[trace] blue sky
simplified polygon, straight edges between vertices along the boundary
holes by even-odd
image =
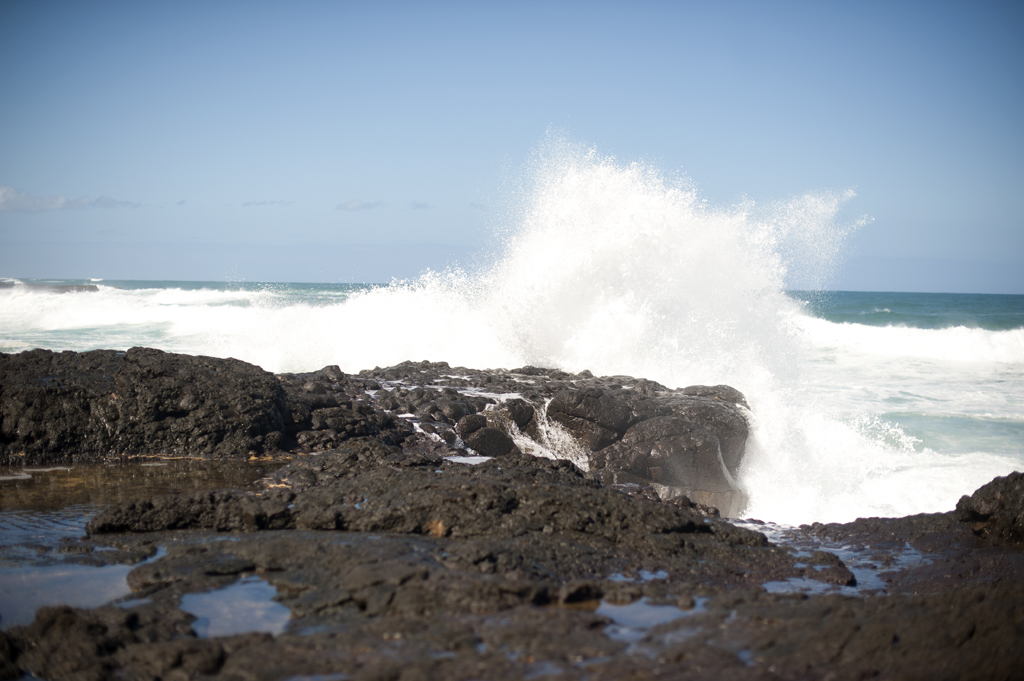
[[[329,281],[385,281],[456,261],[467,262],[491,241],[509,178],[552,129],[623,161],[644,160],[671,174],[685,173],[711,203],[782,200],[808,191],[855,189],[845,211],[873,218],[850,240],[847,264],[834,281],[836,289],[1024,292],[1024,6],[1020,3],[910,2],[529,3],[6,2],[0,11],[0,276],[23,277]]]

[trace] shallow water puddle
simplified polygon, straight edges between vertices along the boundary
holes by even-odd
[[[835,554],[846,566],[857,580],[856,586],[840,586],[815,580],[812,575],[765,583],[764,588],[773,593],[837,593],[856,596],[888,591],[890,585],[880,576],[886,573],[906,570],[929,563],[933,560],[905,542],[903,547],[889,547],[882,549],[871,546],[856,546],[798,533],[800,528],[774,523],[736,521],[734,524],[764,533],[772,543],[792,549],[794,557],[810,557],[813,551],[824,551]],[[807,567],[807,565],[798,563],[796,567]]]
[[[841,586],[821,581],[808,577],[794,577],[781,580],[765,582],[763,586],[768,593],[785,594],[802,593],[815,594],[838,593],[849,595],[862,595],[857,587]]]
[[[193,459],[165,459],[76,465],[71,467],[0,467],[0,630],[30,623],[39,607],[57,605],[92,608],[120,599],[131,593],[125,578],[137,564],[85,565],[73,562],[78,540],[84,536],[86,522],[106,504],[150,495],[214,488],[246,488],[280,463],[213,462]],[[103,550],[86,547],[87,551]]]
[[[52,511],[74,506],[92,506],[94,510],[105,505],[151,495],[219,488],[249,488],[255,480],[284,463],[280,462],[237,462],[179,458],[175,459],[117,461],[106,463],[79,464],[69,467],[0,467],[0,511]]]
[[[549,661],[544,661],[531,664],[527,666],[526,674],[522,677],[525,681],[552,676],[560,676],[564,674],[564,670],[556,663]]]
[[[138,566],[158,559],[166,555],[166,550],[161,547],[152,556],[141,561],[129,564],[116,563],[102,566],[74,563],[63,563],[40,565],[20,565],[13,567],[0,567],[0,630],[6,630],[11,627],[29,624],[33,621],[35,612],[41,607],[63,605],[81,608],[93,608],[115,602],[122,607],[129,608],[149,601],[145,599],[129,600],[119,600],[132,593],[126,579],[128,574]]]
[[[628,577],[620,573],[611,574],[607,579],[614,582],[646,582],[663,580],[669,577],[668,571],[660,570],[653,572],[646,570],[640,570],[637,577]]]
[[[652,605],[646,597],[626,605],[614,605],[603,600],[595,613],[613,619],[613,624],[605,627],[605,633],[614,640],[632,643],[640,640],[650,628],[700,613],[706,612],[706,598],[697,598],[695,607],[687,611],[672,605]]]
[[[136,566],[118,564],[99,567],[84,565],[65,564],[42,567],[0,568],[0,629],[5,630],[12,627],[31,623],[38,608],[46,606],[63,605],[85,608],[94,608],[130,594],[131,590],[126,581],[127,574]]]
[[[215,462],[191,459],[82,464],[71,467],[27,468],[0,467],[0,566],[30,565],[53,561],[54,556],[46,553],[60,550],[68,541],[83,538],[88,520],[106,505],[153,495],[218,488],[250,489],[254,482],[281,463]]]
[[[856,596],[862,596],[868,593],[888,591],[889,585],[879,576],[884,573],[908,569],[930,561],[908,543],[901,549],[888,549],[883,553],[889,560],[889,565],[881,565],[878,559],[879,551],[872,548],[858,548],[817,539],[816,546],[839,557],[857,580],[856,586],[841,586],[816,580],[813,575],[763,583],[764,588],[771,593],[812,593],[816,594],[833,593]],[[797,551],[794,555],[800,556],[806,551]],[[798,563],[795,567],[807,567],[807,565]],[[804,539],[800,546],[808,545]],[[790,546],[799,545],[791,541]]]
[[[30,547],[35,554],[35,547],[58,547],[63,540],[84,536],[86,523],[96,511],[96,507],[88,504],[78,504],[55,510],[44,511],[30,510],[0,511],[0,547],[8,548],[6,551],[0,550],[0,565],[10,564],[14,559],[8,555],[17,547]]]
[[[187,594],[181,597],[180,609],[198,618],[191,626],[200,638],[209,638],[255,632],[278,634],[284,631],[291,617],[290,609],[271,599],[277,594],[274,587],[256,575],[249,575],[229,586],[216,591],[196,594]]]

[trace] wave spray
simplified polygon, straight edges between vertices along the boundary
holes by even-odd
[[[6,352],[38,346],[78,350],[146,345],[171,351],[239,358],[276,372],[313,370],[334,363],[347,372],[423,359],[482,369],[531,365],[648,378],[673,388],[696,384],[729,384],[743,392],[751,406],[752,430],[739,480],[751,499],[746,515],[776,522],[842,521],[869,515],[890,516],[951,509],[959,496],[1018,466],[1024,375],[1024,330],[913,329],[830,322],[810,315],[785,289],[822,287],[842,254],[846,237],[858,224],[843,224],[837,214],[853,192],[823,192],[761,206],[748,201],[725,207],[710,206],[685,179],[673,179],[642,163],[623,163],[553,139],[534,156],[524,176],[530,184],[514,196],[492,260],[478,271],[428,272],[416,280],[356,292],[307,294],[299,284],[265,289],[161,286],[121,289],[100,282],[97,292],[80,294],[32,293],[17,285],[0,294],[0,339]],[[978,452],[967,427],[952,448],[946,423],[964,423],[997,434]],[[938,435],[925,443],[906,434],[896,421],[907,418]]]
[[[530,174],[534,186],[524,194],[495,263],[479,275],[452,272],[429,274],[410,286],[397,285],[365,295],[357,304],[378,311],[415,310],[409,328],[417,330],[414,338],[399,339],[385,362],[423,356],[469,366],[547,366],[577,372],[588,369],[598,375],[628,375],[653,379],[673,388],[696,384],[730,384],[748,395],[754,426],[742,479],[751,496],[750,513],[781,521],[840,518],[867,505],[855,489],[871,459],[893,447],[866,434],[864,428],[832,419],[801,392],[801,370],[811,350],[799,321],[804,316],[798,303],[783,293],[788,281],[824,282],[841,252],[845,237],[856,225],[839,225],[836,213],[853,192],[807,195],[762,209],[749,202],[723,209],[709,206],[685,180],[672,181],[642,163],[625,164],[561,143],[552,143],[535,157]],[[339,357],[354,349],[347,342]]]

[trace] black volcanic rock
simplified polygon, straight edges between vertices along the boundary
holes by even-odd
[[[125,580],[134,593],[99,608],[43,607],[32,623],[0,632],[0,679],[28,677],[95,681],[191,679],[578,679],[716,678],[729,679],[1020,678],[1024,663],[1023,474],[998,478],[961,501],[954,512],[789,528],[731,521],[743,499],[733,480],[748,436],[745,396],[729,386],[694,386],[676,390],[642,379],[531,367],[479,370],[417,361],[347,375],[334,365],[314,372],[273,376],[245,363],[135,349],[126,353],[26,353],[0,356],[0,454],[16,463],[159,453],[232,459],[259,451],[276,455],[281,465],[252,486],[115,497],[88,522],[88,537],[64,541],[47,561],[85,565],[135,564]],[[194,616],[182,610],[187,596],[260,581],[270,584],[291,618],[284,632],[201,637]],[[496,457],[475,467],[455,462],[464,444]],[[511,444],[516,431],[534,440],[539,456],[525,455]],[[569,453],[579,464],[545,457]]]
[[[956,509],[960,520],[971,524],[972,531],[979,536],[1001,545],[1024,545],[1024,474],[1016,471],[1006,476],[997,478],[980,488],[971,495],[962,497],[958,503]]]
[[[259,491],[169,495],[141,504],[115,504],[90,524],[91,541],[137,555],[156,545],[165,550],[130,571],[131,601],[92,609],[42,607],[30,625],[11,628],[0,656],[0,671],[54,679],[277,678],[328,676],[341,678],[520,679],[555,670],[566,679],[719,678],[739,679],[1020,678],[1024,566],[1018,547],[998,547],[972,534],[957,512],[792,528],[796,546],[773,546],[764,535],[705,514],[682,497],[663,502],[639,486],[604,487],[569,463],[515,454],[477,466],[465,466],[368,438],[355,438],[336,451],[296,459],[267,478]],[[180,610],[184,595],[220,590],[240,580],[267,580],[292,617],[279,635],[249,633],[205,639],[196,636],[192,616]],[[886,588],[859,589],[851,568],[827,548],[832,540],[850,556],[868,549]],[[772,592],[785,583],[816,586],[803,593]],[[908,551],[920,553],[916,561],[893,560]],[[280,522],[269,526],[251,520],[273,516]],[[639,618],[669,615],[647,623]]]
[[[734,479],[743,456],[747,433],[745,398],[729,386],[696,386],[674,391],[652,381],[625,376],[597,377],[535,367],[483,371],[428,362],[409,362],[350,375],[333,365],[314,372],[274,375],[238,360],[188,356],[135,347],[127,352],[97,351],[84,353],[36,351],[0,357],[0,462],[18,465],[142,455],[229,458],[331,451],[354,438],[373,438],[387,445],[458,455],[464,446],[486,456],[502,456],[519,451],[512,437],[527,436],[542,455],[572,457],[606,483],[654,484],[664,496],[688,495],[694,501],[736,514],[745,500]],[[563,452],[565,442],[549,434],[560,427],[578,444],[577,450]],[[580,447],[590,459],[580,459]]]
[[[239,457],[279,448],[287,408],[284,392],[274,375],[239,360],[179,355],[146,348],[133,348],[125,352],[100,350],[82,353],[35,350],[13,355],[0,354],[0,461],[9,465],[148,454],[212,457]]]
[[[484,427],[475,430],[467,435],[464,439],[466,446],[485,456],[503,456],[519,451],[511,437],[501,430],[491,427]]]
[[[528,402],[519,398],[515,398],[505,401],[502,405],[503,409],[507,412],[512,420],[520,431],[525,430],[533,418],[535,413],[535,407]]]
[[[741,512],[746,498],[736,481],[748,434],[746,401],[742,393],[728,386],[695,386],[673,391],[653,382],[622,376],[576,381],[582,387],[564,389],[555,394],[547,409],[548,416],[563,427],[591,452],[590,463],[592,471],[607,483],[654,483],[664,486],[667,495],[684,494],[701,503],[718,507],[730,514]]]
[[[586,444],[591,451],[598,451],[620,439],[630,424],[633,417],[628,404],[599,388],[585,388],[580,390],[576,389],[564,390],[557,393],[548,406],[548,416],[563,426],[574,436]]]
[[[715,386],[714,390],[720,393],[724,387],[738,398],[736,402],[726,401],[716,396],[701,395],[697,396],[690,392],[705,386],[692,386],[682,390],[683,395],[679,396],[666,397],[663,401],[671,411],[671,415],[704,430],[716,439],[720,449],[721,461],[731,476],[736,476],[743,458],[748,433],[745,400],[739,392],[726,386]]]
[[[685,395],[707,398],[722,401],[749,409],[745,397],[741,392],[730,386],[724,385],[718,385],[714,386],[690,386],[682,389],[680,392]]]
[[[621,441],[593,455],[592,462],[598,470],[625,471],[663,485],[684,486],[718,492],[730,491],[733,487],[722,475],[723,464],[720,458],[718,441],[712,434],[689,421],[673,416],[651,418],[641,422],[629,429]]]
[[[485,416],[478,414],[473,414],[462,417],[455,426],[456,432],[464,439],[473,433],[487,426],[487,420]]]
[[[294,529],[400,533],[452,537],[491,538],[557,534],[632,546],[638,550],[646,546],[686,548],[682,535],[714,535],[726,545],[766,546],[763,534],[706,519],[689,502],[673,503],[619,492],[590,478],[569,462],[534,457],[515,452],[476,466],[451,463],[438,456],[416,454],[367,438],[350,440],[337,450],[288,464],[264,480],[264,490],[258,493],[227,490],[174,494],[112,504],[89,522],[87,530],[91,535],[188,529],[245,532],[273,529]]]
[[[728,466],[747,438],[743,396],[720,386],[673,390],[627,377],[601,377],[536,369],[477,371],[428,363],[408,363],[351,376],[334,369],[277,376],[286,408],[280,433],[295,437],[287,461],[250,488],[197,490],[111,502],[87,524],[88,537],[62,544],[60,563],[137,563],[125,579],[134,593],[99,608],[44,607],[32,623],[0,633],[0,678],[116,680],[345,678],[362,679],[577,679],[708,678],[736,679],[1019,678],[1024,660],[1024,554],[1020,549],[1022,474],[997,479],[961,501],[956,512],[779,529],[758,533],[759,521],[729,522],[704,501],[734,495]],[[511,426],[542,442],[546,401],[574,391],[584,396],[565,400],[580,419],[619,434],[613,442],[589,453],[590,472],[572,463],[510,451],[474,467],[447,459],[465,451],[445,422],[444,403],[467,406],[456,427],[467,441],[485,431],[508,439]],[[291,617],[284,632],[201,637],[194,616],[182,610],[186,596],[260,581],[270,585]],[[613,417],[624,405],[629,414],[625,427]],[[532,410],[525,430],[518,424]]]

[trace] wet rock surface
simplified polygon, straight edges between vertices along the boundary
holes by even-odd
[[[238,360],[188,356],[135,347],[129,351],[53,352],[41,350],[0,356],[0,465],[36,465],[150,455],[202,457],[216,459],[247,458],[333,450],[350,439],[368,437],[410,450],[425,439],[448,446],[452,455],[469,454],[497,457],[524,452],[570,459],[607,483],[655,483],[663,496],[685,496],[735,515],[746,500],[735,480],[747,437],[746,403],[742,394],[729,386],[695,386],[673,390],[649,380],[623,376],[603,377],[530,367],[508,370],[475,370],[428,362],[409,362],[348,375],[334,365],[309,373],[273,375]]]
[[[160,511],[119,503],[94,518],[81,552],[114,561],[150,557],[126,577],[133,593],[119,604],[92,609],[42,608],[31,624],[7,630],[1,668],[12,678],[27,671],[46,679],[182,678],[275,679],[323,675],[332,678],[514,679],[552,675],[574,679],[708,678],[1020,678],[1024,624],[1024,553],[977,536],[956,512],[792,528],[786,541],[769,542],[758,526],[781,541],[777,528],[751,521],[738,526],[680,498],[663,501],[649,487],[601,485],[568,463],[517,455],[469,467],[362,438],[329,453],[294,460],[251,489],[203,495],[165,495],[149,501]],[[245,629],[210,638],[197,636],[200,622],[183,607],[190,594],[227,594],[232,586],[256,578],[268,584],[292,616],[283,630],[266,634]],[[291,513],[284,529],[258,529],[250,509],[272,507]],[[873,562],[878,583],[858,586],[856,553]],[[131,532],[123,530],[131,509],[141,510]],[[207,512],[188,512],[204,498]],[[779,590],[784,583],[816,588]]]
[[[240,466],[273,455],[263,478],[202,490],[165,490],[136,498],[109,497],[87,525],[88,536],[62,542],[59,562],[70,565],[133,565],[126,579],[132,593],[98,608],[45,607],[31,623],[0,632],[0,678],[87,679],[577,679],[711,678],[716,679],[1021,678],[1024,660],[1024,554],[1017,534],[1024,494],[1019,473],[994,480],[947,513],[783,528],[753,520],[733,521],[690,491],[730,490],[746,436],[745,398],[725,385],[670,390],[648,381],[524,367],[513,371],[481,371],[412,362],[350,376],[332,366],[309,374],[277,376],[281,430],[260,452],[213,454]],[[198,595],[223,600],[223,617],[238,613],[239,623],[216,630],[188,605]],[[506,438],[477,466],[458,462],[489,447],[467,447],[473,436],[492,431]],[[227,600],[251,584],[268,585],[273,597],[254,603]],[[263,629],[260,614],[273,605],[291,614],[281,628]]]

